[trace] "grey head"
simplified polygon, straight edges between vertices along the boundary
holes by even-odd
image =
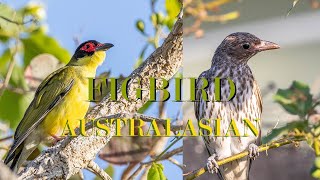
[[[281,47],[277,44],[269,41],[262,40],[257,37],[256,36],[246,32],[237,32],[229,35],[224,39],[217,49],[213,58],[214,63],[227,63],[227,64],[231,63],[236,65],[241,64],[246,64],[250,58],[259,52],[268,50],[277,49]]]

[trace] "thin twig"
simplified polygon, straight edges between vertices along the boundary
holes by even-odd
[[[155,160],[156,161],[160,160],[158,159],[163,159],[161,157],[176,143],[184,137],[182,136],[180,136],[176,138],[160,155],[159,154]]]
[[[24,25],[31,22],[36,22],[37,20],[32,18],[32,19],[29,20],[25,22],[20,22],[12,20],[6,17],[0,15],[0,19],[1,18],[7,21],[8,22],[18,25]]]
[[[299,137],[294,137],[290,139],[291,138],[282,139],[266,144],[259,146],[259,152],[267,151],[267,150],[280,147],[288,144],[295,143],[302,141],[305,141],[306,139],[305,137],[297,136]],[[242,152],[226,158],[217,161],[218,165],[220,166],[227,163],[231,162],[235,160],[240,159],[249,155],[249,151],[247,150]],[[186,180],[192,180],[200,176],[206,172],[207,170],[208,172],[207,166],[205,166],[197,170],[184,174]]]
[[[12,136],[8,136],[0,139],[0,143],[2,141],[5,141],[12,138],[14,136],[10,135]]]
[[[177,148],[164,154],[161,156],[159,155],[157,159],[146,162],[142,162],[141,164],[149,164],[159,161],[168,159],[177,154],[181,153],[183,151],[183,147],[178,147],[180,148]]]
[[[178,166],[182,171],[185,166],[184,164],[180,164],[177,160],[172,157],[171,157],[167,159],[169,160],[167,161],[169,161],[173,164],[177,166]]]
[[[152,165],[149,164],[141,164],[137,170],[128,178],[128,180],[132,180],[136,178],[141,172],[141,171],[150,166]]]
[[[4,91],[7,87],[9,83],[9,79],[10,80],[15,64],[15,62],[14,55],[16,54],[13,54],[11,59],[7,73],[4,81],[1,87],[0,88],[0,96],[2,96]]]
[[[104,170],[100,168],[98,164],[97,165],[94,161],[90,161],[86,169],[87,169],[95,174],[105,180],[112,180],[112,179]]]
[[[150,168],[151,168],[149,165],[148,168],[147,166],[141,174],[140,179],[143,180],[147,180],[148,173]]]
[[[203,36],[203,30],[201,26],[203,22],[224,22],[229,21],[235,19],[239,17],[239,12],[237,11],[233,11],[228,13],[222,14],[218,14],[216,13],[218,10],[220,6],[233,2],[235,0],[213,0],[206,2],[208,1],[198,0],[188,0],[184,1],[184,6],[185,18],[192,17],[193,24],[189,27],[184,27],[184,36],[194,33],[196,37],[200,37]],[[212,15],[213,13],[211,12],[216,12]]]

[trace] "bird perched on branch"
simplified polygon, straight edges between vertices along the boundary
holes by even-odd
[[[262,101],[259,88],[250,68],[247,63],[249,59],[258,53],[267,50],[278,49],[280,45],[267,41],[261,40],[252,34],[243,32],[238,32],[228,35],[222,42],[217,49],[212,59],[212,63],[211,68],[200,75],[197,83],[197,87],[195,107],[195,113],[198,120],[208,125],[213,129],[215,125],[214,120],[219,118],[221,122],[221,135],[228,133],[230,124],[233,119],[240,132],[245,128],[243,120],[246,118],[256,125],[255,120],[261,118],[262,108]],[[210,173],[217,173],[220,179],[231,180],[248,180],[251,161],[258,156],[258,146],[260,139],[260,123],[258,123],[259,137],[256,136],[251,132],[248,137],[216,137],[209,135],[207,131],[203,131],[203,138],[207,149],[210,156],[207,161],[207,166]],[[216,161],[241,152],[245,150],[250,150],[249,159],[245,158],[223,165],[219,167]],[[221,102],[212,102],[215,98],[215,84],[213,80],[216,76],[221,78]],[[230,93],[230,86],[227,81],[222,79],[230,78],[235,83],[236,92],[235,96],[229,101],[227,101]],[[202,78],[206,78],[209,83],[206,89],[209,101],[206,101],[201,98],[202,92],[201,88],[204,83]],[[211,121],[204,121],[208,119]]]
[[[9,165],[12,170],[17,171],[22,164],[35,149],[36,149],[40,142],[51,142],[63,135],[64,128],[68,120],[68,122],[70,129],[74,129],[79,126],[79,120],[83,119],[89,107],[90,102],[88,100],[88,77],[95,77],[97,67],[102,64],[106,55],[105,51],[114,46],[109,43],[102,44],[94,40],[90,40],[83,43],[78,47],[68,64],[52,73],[47,77],[43,81],[36,90],[34,98],[25,113],[15,132],[14,138],[14,142],[10,149],[4,162]]]

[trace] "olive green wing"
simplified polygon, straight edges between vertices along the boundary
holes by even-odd
[[[23,118],[19,124],[16,130],[14,138],[14,142],[9,152],[5,162],[11,161],[14,156],[16,150],[24,141],[30,134],[31,132],[35,130],[53,108],[57,106],[70,90],[74,83],[74,79],[70,75],[68,71],[70,67],[64,67],[59,69],[51,74],[41,83],[36,92],[34,98],[25,113]]]

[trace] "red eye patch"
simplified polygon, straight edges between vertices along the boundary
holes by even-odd
[[[91,52],[95,51],[95,45],[93,43],[89,42],[90,43],[87,43],[80,48],[80,50],[86,51],[87,52]]]

